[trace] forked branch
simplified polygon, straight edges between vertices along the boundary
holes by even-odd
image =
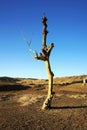
[[[33,59],[41,60],[45,61],[49,59],[50,54],[54,46],[54,44],[52,42],[48,47],[44,48],[42,45],[42,53],[41,51],[39,55],[37,52],[38,51],[36,51],[32,49],[31,49],[30,45],[31,45],[32,40],[31,38],[29,42],[24,34],[23,37],[24,35],[24,39],[28,46],[29,51],[33,53],[34,54]]]

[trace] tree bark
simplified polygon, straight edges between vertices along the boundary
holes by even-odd
[[[51,104],[53,96],[53,77],[54,75],[52,71],[51,70],[49,59],[45,61],[47,73],[48,73],[48,92],[47,97],[43,104],[42,109],[49,109],[51,106]]]

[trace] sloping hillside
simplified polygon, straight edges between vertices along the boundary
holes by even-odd
[[[25,78],[16,78],[4,77],[0,77],[0,85],[9,84],[16,84],[14,85],[18,84],[17,85],[19,84],[27,86],[30,85],[47,85],[48,84],[48,80],[43,79],[39,79]],[[79,83],[83,83],[84,78],[87,82],[87,75],[82,75],[80,76],[74,76],[64,77],[60,77],[54,78],[54,84],[57,85],[58,84],[63,85],[66,84],[64,85],[70,84]]]

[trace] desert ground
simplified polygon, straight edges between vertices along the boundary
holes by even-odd
[[[0,130],[87,130],[87,83],[83,83],[83,79],[87,80],[87,75],[84,75],[80,76],[76,76],[66,77],[54,78],[54,89],[55,95],[54,95],[51,108],[48,110],[42,110],[41,108],[47,94],[48,80],[38,79],[22,78],[18,78],[0,77]]]

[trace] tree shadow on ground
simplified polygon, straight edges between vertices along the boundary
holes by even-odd
[[[32,87],[28,86],[18,85],[3,85],[1,86],[0,87],[0,91],[13,91],[22,90],[26,90]]]
[[[87,108],[87,106],[83,106],[85,105],[81,106],[66,106],[56,107],[52,107],[49,109],[78,109],[83,108]]]

